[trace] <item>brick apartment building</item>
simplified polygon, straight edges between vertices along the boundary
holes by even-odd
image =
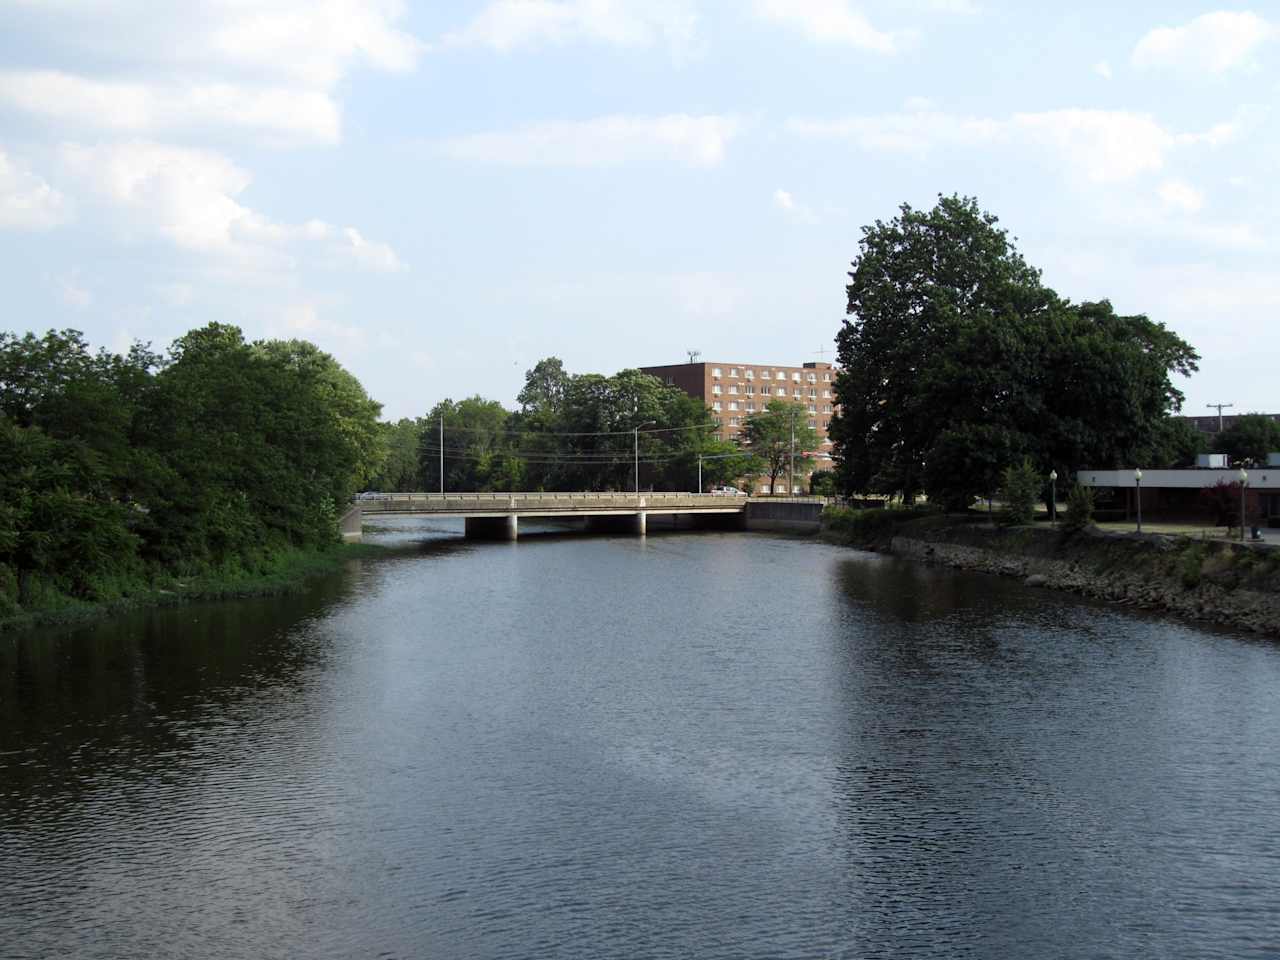
[[[808,414],[808,425],[818,433],[821,442],[818,450],[806,452],[814,455],[816,468],[829,468],[831,444],[826,431],[835,408],[834,393],[835,367],[830,363],[816,362],[794,365],[695,362],[661,366],[640,367],[641,371],[654,376],[705,402],[720,425],[718,436],[723,439],[735,439],[741,431],[747,417],[766,409],[769,402],[776,399],[802,403]],[[766,485],[759,492],[770,492]]]

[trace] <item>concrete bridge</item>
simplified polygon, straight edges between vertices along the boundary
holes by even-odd
[[[753,513],[762,513],[760,526],[780,526],[790,519],[815,528],[823,502],[819,499],[750,501],[746,495],[730,496],[684,493],[530,493],[402,493],[367,496],[356,500],[340,523],[344,540],[359,541],[363,519],[379,517],[445,517],[464,518],[466,536],[473,538],[516,540],[520,518],[558,519],[585,518],[588,530],[646,533],[649,515],[670,519],[672,525],[687,517],[690,525],[720,525],[747,529]],[[794,504],[786,518],[779,515],[788,504]]]

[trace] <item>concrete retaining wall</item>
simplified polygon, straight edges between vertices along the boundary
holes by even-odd
[[[824,502],[820,499],[804,500],[752,498],[746,505],[745,522],[747,530],[789,530],[799,532],[817,532],[820,528]]]

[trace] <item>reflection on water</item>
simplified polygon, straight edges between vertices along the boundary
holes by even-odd
[[[983,578],[795,540],[741,534],[683,533],[636,539],[526,526],[519,544],[463,542],[455,523],[399,520],[378,535],[395,550],[292,596],[154,611],[84,628],[0,638],[0,956],[366,957],[691,956],[1259,957],[1280,955],[1280,846],[1273,807],[1280,783],[1280,655],[1275,647]]]

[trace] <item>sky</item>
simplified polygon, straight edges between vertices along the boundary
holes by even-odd
[[[696,348],[707,361],[789,364],[831,358],[862,226],[951,193],[973,196],[1005,226],[1048,285],[1074,301],[1110,299],[1121,313],[1145,313],[1188,339],[1202,354],[1200,373],[1183,381],[1186,414],[1233,402],[1235,411],[1280,411],[1280,116],[1280,3],[1227,8],[1181,1],[1053,4],[1012,0],[359,0],[0,0],[0,272],[8,331],[79,328],[94,345],[122,351],[136,338],[160,347],[210,320],[237,324],[249,338],[298,337],[314,341],[359,377],[389,419],[426,413],[438,400],[478,394],[512,404],[528,367],[554,354],[574,373],[678,362]]]

